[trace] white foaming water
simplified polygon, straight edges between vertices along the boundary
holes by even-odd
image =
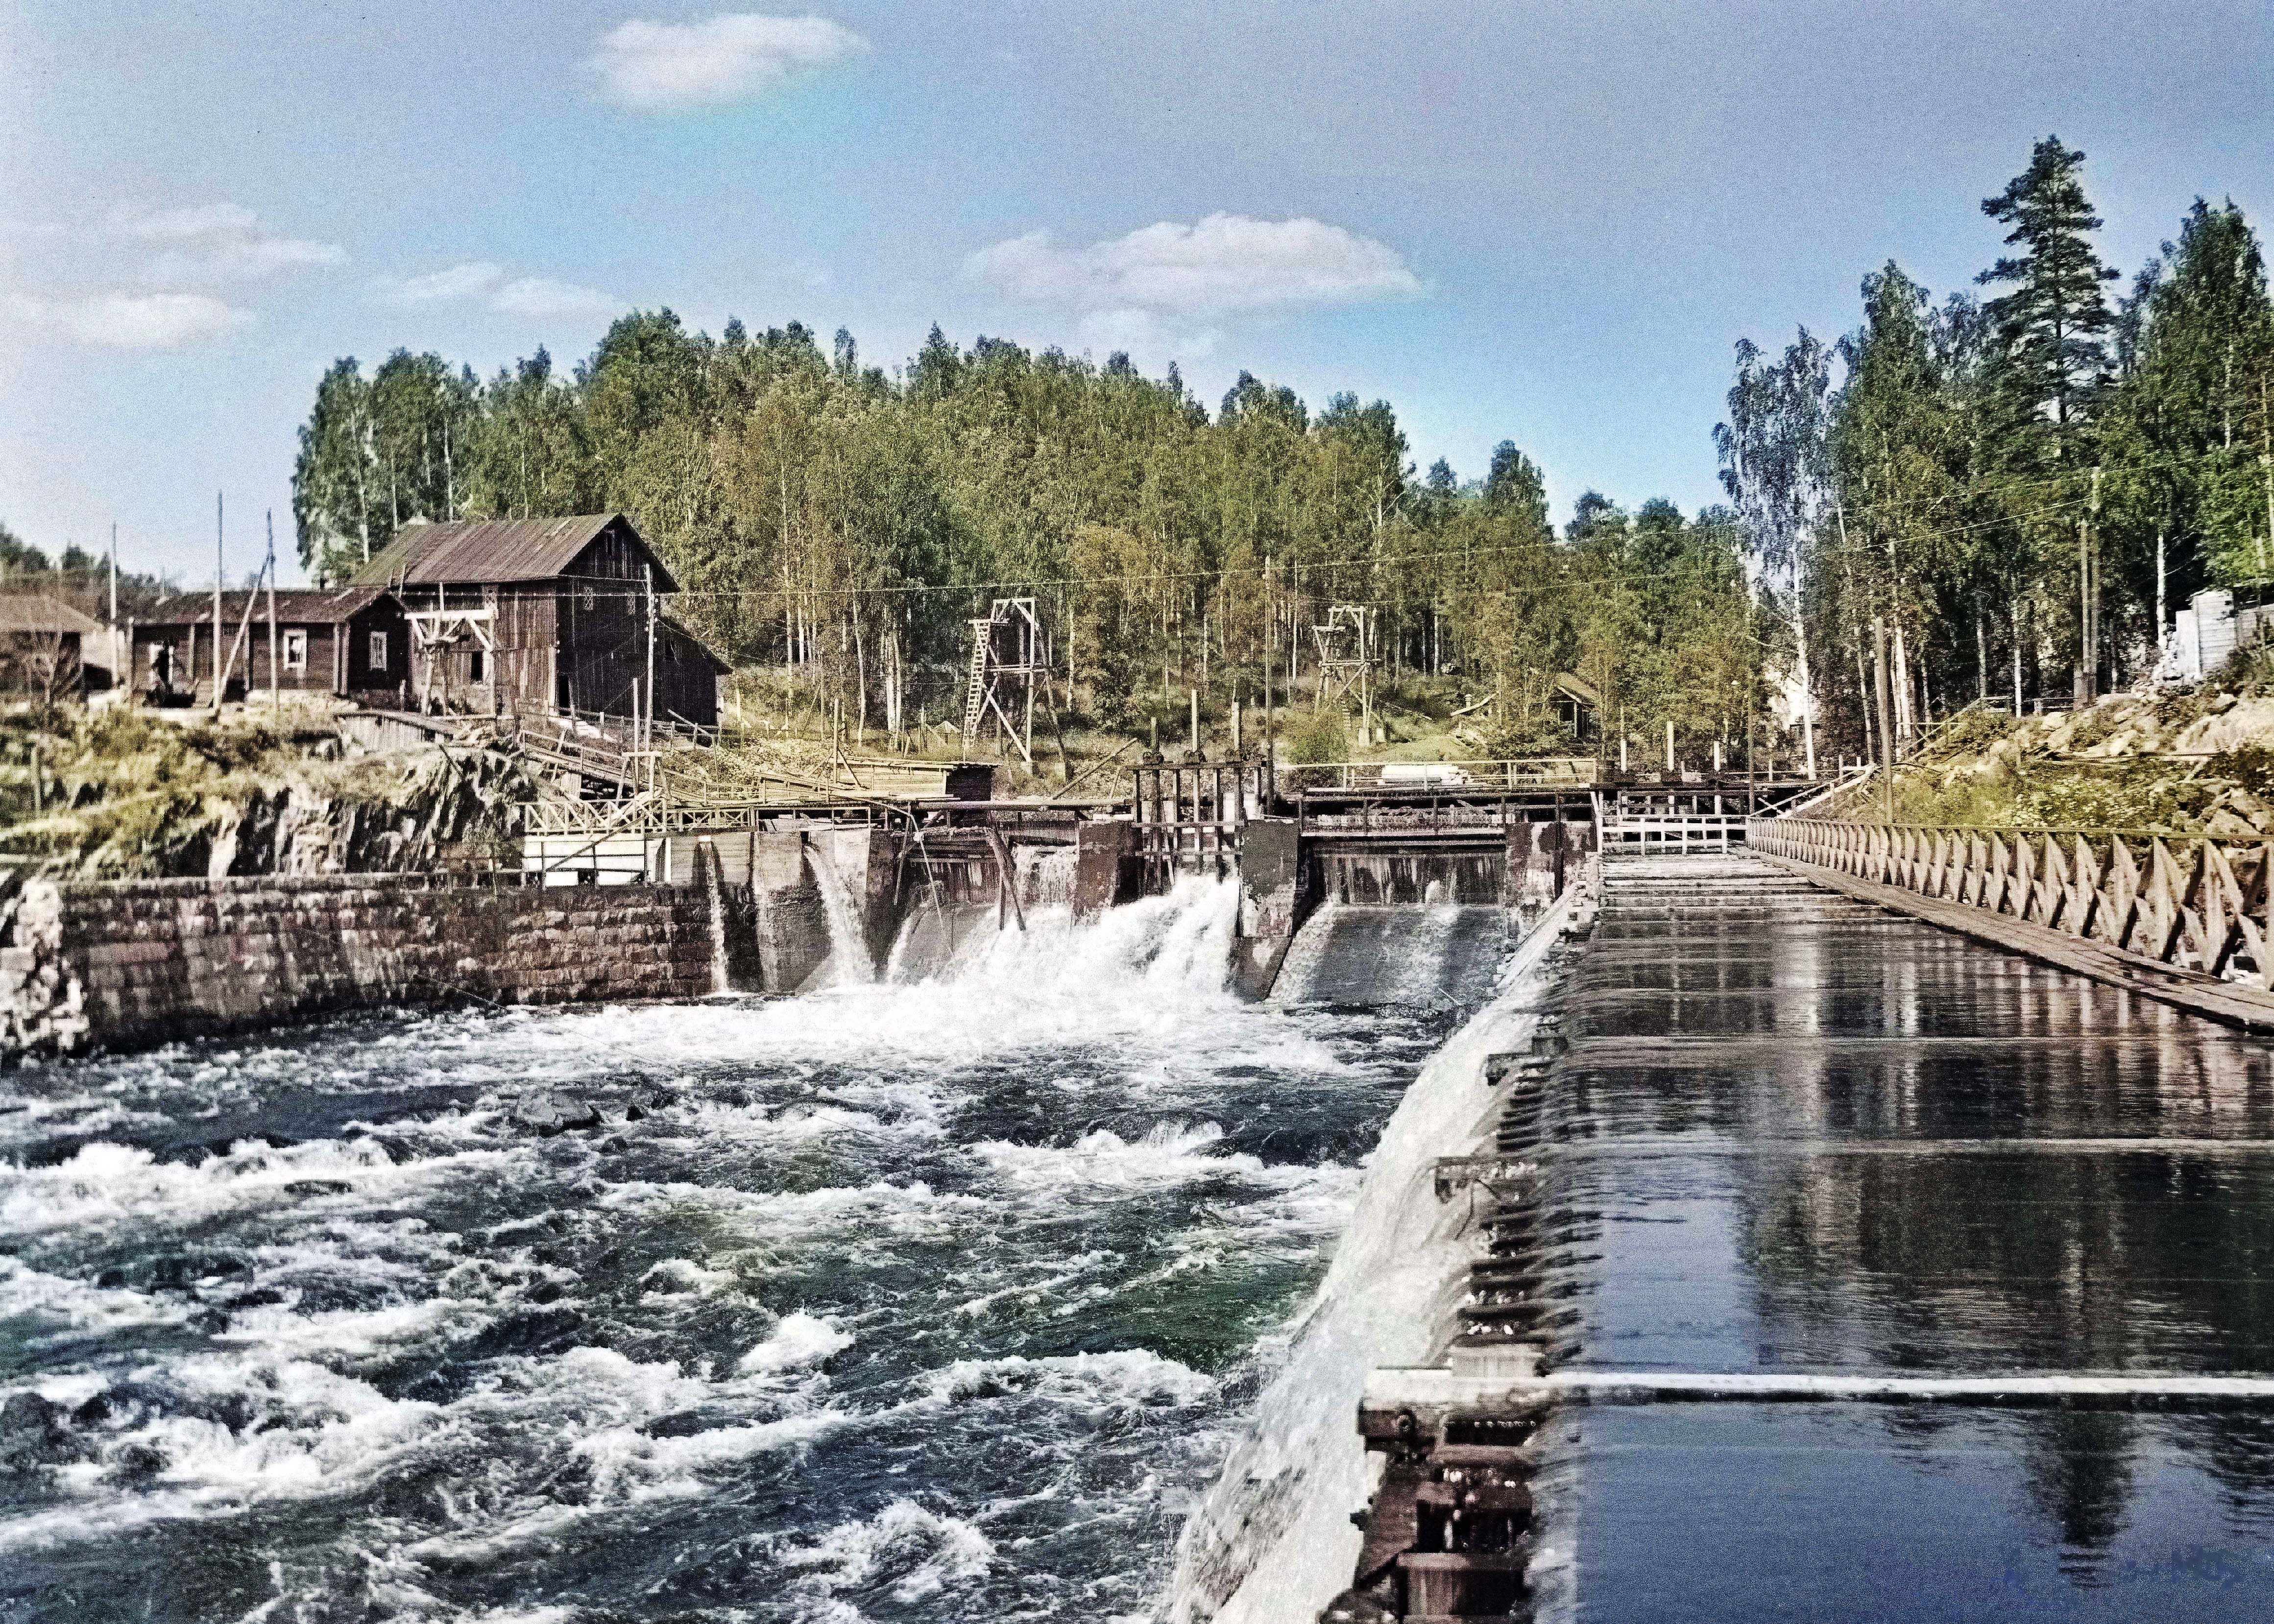
[[[777,1551],[777,1560],[799,1575],[794,1587],[818,1605],[802,1616],[820,1624],[839,1624],[861,1618],[859,1611],[831,1600],[839,1591],[888,1582],[893,1599],[907,1605],[930,1598],[951,1585],[965,1584],[984,1577],[995,1558],[995,1548],[983,1533],[966,1521],[933,1513],[908,1499],[894,1500],[873,1518],[833,1527],[811,1545],[792,1545]]]
[[[794,1312],[782,1318],[767,1341],[742,1354],[736,1369],[745,1373],[781,1372],[812,1365],[854,1344],[855,1337],[828,1321],[802,1312]]]
[[[1485,1056],[1512,1045],[1529,1024],[1543,984],[1539,970],[1570,903],[1568,898],[1543,916],[1539,929],[1506,968],[1501,995],[1439,1050],[1408,1089],[1368,1161],[1363,1188],[1325,1279],[1295,1332],[1291,1353],[1254,1413],[1212,1490],[1185,1527],[1164,1613],[1170,1624],[1277,1624],[1311,1618],[1350,1582],[1363,1538],[1348,1519],[1367,1502],[1375,1469],[1353,1426],[1365,1376],[1376,1366],[1428,1363],[1462,1290],[1467,1208],[1434,1200],[1431,1173],[1436,1157],[1481,1140],[1499,1102],[1480,1079]]]
[[[0,1238],[30,1246],[0,1285],[46,1333],[24,1342],[39,1390],[73,1407],[107,1391],[109,1418],[73,1425],[95,1457],[50,1470],[56,1497],[0,1522],[0,1539],[26,1561],[121,1530],[202,1522],[210,1532],[139,1533],[144,1568],[224,1550],[248,1513],[284,1529],[272,1619],[338,1596],[351,1572],[373,1617],[468,1620],[493,1617],[484,1568],[522,1564],[528,1617],[545,1613],[547,1551],[618,1541],[628,1575],[661,1543],[696,1585],[762,1583],[794,1615],[817,1620],[1051,1616],[1079,1594],[1089,1617],[1132,1617],[1156,1595],[1175,1521],[1232,1424],[1254,1348],[1349,1214],[1359,1174],[1350,1164],[1434,1026],[1242,1005],[1225,986],[1237,895],[1230,883],[1196,880],[1077,927],[1065,906],[1031,906],[1026,931],[984,918],[931,974],[900,986],[847,982],[802,998],[430,1016],[282,1035],[272,1049],[186,1049],[61,1073],[84,1120],[63,1139],[51,1116],[31,1135],[53,1159],[0,1167]],[[535,1087],[599,1101],[609,1127],[539,1140],[515,1124],[498,1101]],[[114,1124],[191,1124],[219,1101],[231,1125],[221,1154],[96,1141]],[[619,1123],[631,1079],[664,1084],[670,1100]],[[1021,871],[1028,896],[1051,897],[1070,853]],[[306,1107],[347,1091],[368,1124]]]
[[[814,875],[825,912],[830,943],[829,957],[811,974],[801,991],[877,981],[876,967],[868,946],[860,908],[839,868],[829,834],[825,831],[806,842],[806,860]]]

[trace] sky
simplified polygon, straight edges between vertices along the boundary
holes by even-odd
[[[1719,496],[1711,440],[1740,336],[1769,345],[1855,325],[1860,278],[1892,258],[1939,293],[1965,287],[2000,247],[1980,208],[2049,132],[2085,151],[2104,255],[2130,275],[2198,195],[2233,198],[2255,222],[2274,207],[2274,6],[2228,4],[1426,4],[817,0],[764,12],[639,0],[614,4],[0,0],[0,521],[38,546],[104,548],[115,523],[124,566],[209,582],[219,491],[232,579],[257,566],[266,511],[290,556],[290,465],[317,379],[335,357],[433,350],[486,376],[543,343],[563,365],[588,353],[616,313],[665,305],[714,334],[728,320],[852,330],[867,363],[901,365],[935,323],[966,345],[980,335],[1168,366],[1212,403],[1244,369],[1318,403],[1341,389],[1393,402],[1421,468],[1442,457],[1469,478],[1510,439],[1542,463],[1559,514],[1591,487],[1629,505],[1661,495],[1693,510]]]

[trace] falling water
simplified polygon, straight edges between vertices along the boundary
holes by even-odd
[[[827,958],[807,979],[802,991],[876,981],[877,967],[869,945],[861,909],[837,863],[830,835],[825,831],[807,840],[805,854],[822,902],[828,930],[829,950]]]
[[[1178,1533],[1284,1358],[1291,1318],[1314,1293],[1383,1123],[1459,1017],[1434,1007],[1257,1009],[1224,990],[1233,889],[1193,882],[1082,925],[1054,902],[1030,909],[1028,930],[973,931],[951,962],[909,985],[849,983],[802,997],[594,1009],[399,1014],[13,1073],[0,1081],[0,1399],[11,1400],[0,1492],[0,1614],[96,1620],[724,1619],[792,1621],[1146,1619],[1163,1605]],[[546,1135],[515,1114],[528,1099],[590,1107],[601,1125]]]

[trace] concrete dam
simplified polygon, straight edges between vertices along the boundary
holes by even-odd
[[[17,1066],[0,1076],[0,1599],[26,1618],[1338,1620],[1754,1619],[1781,1598],[1825,1620],[2255,1617],[2268,1581],[2270,1367],[2257,1171],[2274,1137],[2268,1054],[2245,1014],[2255,963],[2229,945],[2183,951],[2161,972],[2050,888],[1988,898],[1914,868],[1803,858],[1805,789],[1309,788],[1209,764],[1148,769],[1119,807],[961,801],[896,819],[839,807],[643,836],[637,853],[550,852],[529,875],[11,886],[0,957]],[[2202,904],[2173,905],[2172,940],[2210,942]],[[2005,947],[1927,918],[1963,904]]]

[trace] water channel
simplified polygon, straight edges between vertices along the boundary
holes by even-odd
[[[0,1391],[16,1395],[0,1460],[0,1619],[621,1620],[1148,1620],[1227,1593],[1178,1570],[1178,1530],[1204,1504],[1218,1530],[1269,1522],[1293,1594],[1341,1587],[1360,1485],[1301,1470],[1350,1407],[1316,1402],[1321,1315],[1302,1318],[1338,1248],[1378,1282],[1421,1266],[1366,1169],[1465,1148],[1432,1140],[1474,1115],[1476,1049],[1510,1000],[1517,924],[1494,909],[1330,909],[1299,940],[1272,1004],[1242,1005],[1225,990],[1231,888],[1194,881],[1084,927],[1044,908],[1025,930],[974,932],[887,983],[678,1006],[403,1014],[0,1077]],[[1677,1372],[2263,1372],[2274,1368],[2274,1067],[2263,1043],[1825,892],[1742,858],[1616,863],[1593,938],[1547,979],[1572,1046],[1552,1085],[1550,1354],[1562,1369]],[[2274,1429],[2248,1412],[1703,1402],[1567,1407],[1542,1430],[1533,1582],[1541,1616],[1586,1622],[2274,1617]],[[531,1095],[591,1103],[600,1126],[540,1134],[513,1112]],[[1434,1277],[1382,1298],[1411,1319],[1457,1276]],[[1433,1089],[1436,1112],[1382,1139],[1401,1103]],[[1271,1464],[1252,1431],[1300,1421]]]
[[[2172,1010],[1818,890],[1757,861],[1690,859],[1612,870],[1603,913],[1566,1001],[1574,1049],[1558,1071],[1559,1145],[1549,1176],[1565,1244],[1555,1265],[1555,1358],[1564,1368],[1682,1372],[2262,1373],[2274,1363],[2274,1067],[2267,1046]],[[1546,1542],[1559,1613],[1596,1624],[1679,1617],[1694,1620],[2228,1620],[2274,1616],[2274,1427],[2253,1414],[1877,1404],[1728,1403],[1568,1408],[1547,1428],[1542,1491],[1558,1510]]]

